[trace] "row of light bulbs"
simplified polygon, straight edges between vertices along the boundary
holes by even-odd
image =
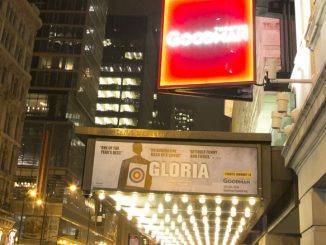
[[[194,211],[191,204],[187,205],[186,212],[189,216],[189,221],[192,226],[192,232],[188,231],[186,219],[179,213],[179,206],[175,203],[171,208],[172,214],[169,213],[164,214],[164,205],[162,202],[158,204],[157,211],[152,214],[150,218],[146,218],[145,216],[149,211],[153,211],[157,208],[151,209],[151,202],[156,201],[155,194],[151,193],[148,195],[148,199],[140,213],[136,205],[138,194],[134,192],[131,197],[127,197],[118,193],[110,196],[116,201],[116,208],[119,212],[122,208],[127,214],[128,220],[137,219],[138,224],[138,228],[143,229],[146,234],[162,244],[203,244],[202,239],[205,239],[205,244],[210,245],[210,230],[209,221],[207,215],[215,211],[209,211],[205,205],[206,201],[206,196],[200,196],[198,200],[203,206],[201,207],[202,223],[200,222],[200,226],[204,231],[204,235],[201,237],[198,227],[198,219],[194,215]],[[233,205],[228,213],[230,214],[222,242],[223,245],[230,244],[232,245],[236,243],[241,233],[246,222],[245,218],[249,218],[251,213],[250,207],[247,206],[244,210],[244,217],[240,218],[239,226],[232,228],[233,218],[237,216],[237,206],[239,202],[238,197],[233,197],[231,201]],[[221,228],[221,219],[222,211],[220,205],[222,202],[222,198],[218,196],[214,198],[217,205],[215,212],[216,217],[215,222],[214,245],[219,243]],[[164,196],[164,200],[167,204],[171,202],[173,198],[169,193]],[[184,203],[188,203],[190,198],[186,195],[182,195],[180,200]],[[256,199],[252,197],[248,199],[248,204],[251,206],[255,205]],[[105,198],[104,192],[101,198],[99,195],[100,200]],[[170,217],[173,214],[176,215],[176,219]],[[181,225],[181,231],[177,228]],[[127,204],[122,201],[128,200]],[[156,223],[159,221],[159,215],[161,218],[160,222]],[[234,232],[231,236],[232,230]],[[238,212],[239,214],[243,212]]]

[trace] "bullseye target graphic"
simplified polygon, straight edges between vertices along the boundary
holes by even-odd
[[[130,169],[129,174],[129,178],[132,182],[137,183],[138,183],[142,182],[145,178],[145,174],[143,170],[143,169],[136,167],[137,168]]]
[[[127,185],[127,186],[134,187],[144,188],[145,187],[145,183],[147,170],[147,165],[138,163],[130,163],[128,172]]]

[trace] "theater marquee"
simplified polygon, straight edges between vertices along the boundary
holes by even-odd
[[[92,187],[95,189],[102,189],[128,191],[156,191],[190,193],[232,194],[257,195],[257,166],[258,152],[257,147],[211,146],[213,145],[187,145],[160,143],[123,142],[111,141],[96,141],[93,165]]]
[[[163,7],[163,21],[161,43],[161,49],[159,83],[158,86],[160,90],[181,88],[212,87],[219,85],[225,85],[254,84],[255,78],[254,24],[253,0],[164,0]]]

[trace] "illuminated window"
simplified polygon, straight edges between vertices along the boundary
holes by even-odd
[[[95,119],[95,123],[99,125],[117,125],[118,121],[118,118],[114,117],[96,117]]]
[[[40,68],[45,69],[45,68],[50,69],[51,67],[52,62],[52,58],[50,57],[40,57],[40,61],[39,66]]]
[[[97,107],[97,111],[113,111],[118,112],[119,110],[119,104],[99,104],[98,102]]]
[[[121,78],[105,77],[100,77],[100,85],[121,85]]]
[[[135,105],[126,104],[122,104],[120,108],[120,112],[136,112],[138,111],[138,107],[133,106]]]
[[[141,84],[141,80],[136,78],[123,78],[123,85],[127,85],[138,86]]]
[[[31,93],[30,95],[29,93],[26,103],[26,109],[27,113],[47,113],[49,109],[48,104],[48,96],[45,94],[37,94]]]
[[[143,58],[143,53],[141,52],[125,52],[124,58],[125,57],[126,59],[133,60],[142,60]]]
[[[66,58],[65,69],[66,70],[73,70],[74,68],[74,59],[72,58]]]
[[[119,126],[137,126],[137,119],[133,118],[120,118],[119,121]]]
[[[156,100],[157,100],[157,94],[155,92],[153,95],[153,99]]]
[[[105,47],[112,45],[112,41],[109,39],[107,39],[103,41],[104,48]]]
[[[122,99],[139,99],[140,95],[141,94],[137,91],[123,91],[122,94]]]
[[[98,97],[101,98],[120,98],[120,91],[114,90],[107,90],[109,91],[103,90],[99,90],[98,93]]]

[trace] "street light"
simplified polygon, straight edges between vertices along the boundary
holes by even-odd
[[[37,195],[37,193],[35,189],[31,189],[27,191],[24,195],[22,206],[22,208],[21,212],[19,225],[18,236],[17,245],[19,245],[21,235],[23,219],[24,212],[25,208],[25,204],[26,198],[28,198],[29,197],[34,199]]]

